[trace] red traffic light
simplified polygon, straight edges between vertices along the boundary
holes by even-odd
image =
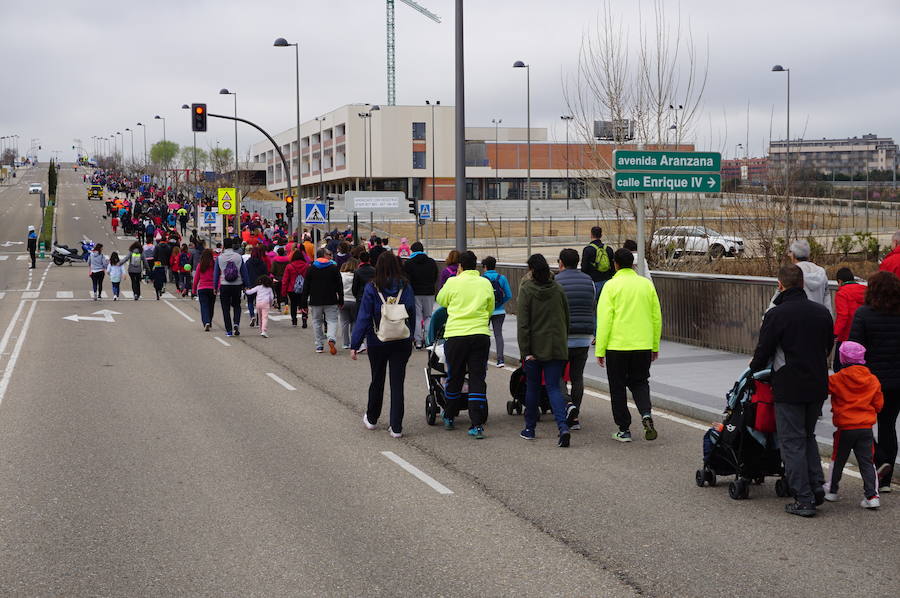
[[[203,114],[205,111],[205,107],[201,105],[196,105],[195,108],[195,112],[198,114]]]
[[[288,204],[292,204],[293,202],[293,197],[291,196],[287,196],[285,199],[286,203]]]

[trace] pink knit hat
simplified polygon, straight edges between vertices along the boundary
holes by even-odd
[[[846,341],[841,343],[839,350],[840,360],[842,364],[846,366],[866,363],[865,358],[866,348],[859,343],[851,341]]]

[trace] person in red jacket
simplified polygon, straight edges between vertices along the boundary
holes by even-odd
[[[303,299],[302,293],[293,292],[299,275],[305,279],[309,265],[305,258],[306,254],[302,248],[294,251],[291,257],[291,262],[286,266],[282,276],[281,295],[288,297],[290,304],[290,313],[293,326],[297,326],[297,311],[300,310],[302,318],[302,327],[307,329],[308,323],[308,309],[306,303]]]
[[[833,371],[838,372],[841,368],[839,353],[840,344],[848,339],[854,315],[858,307],[864,303],[867,286],[856,282],[855,276],[849,268],[844,267],[839,269],[835,276],[840,287],[835,296],[835,312],[834,333],[836,344],[834,350]]]
[[[900,277],[900,229],[892,235],[892,251],[885,257],[880,266],[880,270],[892,272],[897,276]]]
[[[878,478],[873,460],[874,448],[874,437],[872,429],[884,404],[884,400],[880,382],[865,365],[865,347],[857,342],[847,341],[840,346],[840,358],[845,368],[829,377],[829,390],[833,415],[833,422],[836,427],[829,482],[825,484],[825,499],[831,502],[839,501],[838,488],[843,469],[851,451],[855,454],[863,480],[865,496],[860,506],[867,509],[877,509],[880,505],[877,482]]]

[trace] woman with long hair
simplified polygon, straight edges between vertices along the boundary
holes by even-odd
[[[109,263],[106,257],[102,254],[103,245],[98,243],[90,253],[88,259],[89,273],[92,283],[92,296],[95,301],[100,299],[102,295],[102,286],[107,267]]]
[[[200,304],[201,320],[205,331],[209,331],[211,327],[215,304],[214,267],[214,261],[211,249],[204,249],[202,253],[194,276],[193,285],[193,292],[197,295]]]
[[[445,261],[445,266],[440,275],[440,286],[442,287],[448,278],[455,276],[458,272],[458,267],[460,255],[456,249],[450,251]]]
[[[144,260],[141,251],[141,242],[135,241],[130,247],[127,262],[127,270],[131,283],[133,298],[136,301],[140,299],[141,291],[141,280],[144,268]]]
[[[534,254],[527,259],[528,273],[521,284],[517,304],[517,321],[518,343],[526,375],[526,394],[525,427],[520,434],[523,438],[533,440],[535,436],[542,382],[546,388],[552,411],[558,427],[558,447],[569,447],[570,433],[565,414],[566,404],[561,391],[560,385],[565,365],[568,359],[568,333],[569,317],[568,302],[562,287],[552,279],[549,265],[542,254]]]
[[[300,245],[291,255],[291,260],[284,270],[280,288],[282,297],[287,297],[290,304],[290,313],[293,326],[297,326],[297,314],[299,309],[302,317],[302,328],[308,328],[308,308],[302,294],[302,290],[309,264],[306,258],[306,250]]]
[[[368,406],[362,420],[367,429],[374,430],[382,411],[386,374],[389,369],[391,401],[388,431],[393,438],[401,438],[404,412],[404,387],[406,369],[412,350],[412,317],[406,319],[407,334],[402,339],[383,341],[379,339],[376,323],[381,327],[382,305],[402,303],[408,315],[413,316],[415,312],[415,300],[413,291],[402,270],[399,259],[391,252],[383,252],[376,265],[374,279],[366,285],[359,306],[351,343],[351,358],[355,360],[364,339],[366,341],[371,373],[371,380],[368,392]]]
[[[865,358],[867,367],[880,381],[885,404],[877,417],[878,431],[875,452],[875,463],[878,474],[879,492],[890,492],[893,472],[898,453],[897,420],[900,413],[900,279],[891,272],[881,271],[869,278],[864,304],[857,309],[853,319],[849,339],[863,345],[866,349]]]
[[[246,262],[246,266],[249,280],[254,281],[258,281],[260,277],[269,275],[267,264],[264,257],[265,253],[262,245],[254,245],[251,250],[249,259]],[[256,298],[252,293],[246,292],[245,294],[247,302],[248,315],[250,316],[250,328],[256,327],[258,319],[255,312]]]

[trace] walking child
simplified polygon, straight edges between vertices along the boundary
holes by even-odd
[[[106,270],[111,282],[114,302],[118,300],[120,293],[120,286],[124,271],[124,264],[120,260],[117,252],[113,252],[109,259],[109,263]]]
[[[874,449],[874,437],[872,428],[884,404],[880,381],[865,366],[865,347],[857,342],[845,341],[840,344],[839,355],[843,368],[828,378],[834,424],[837,429],[834,434],[834,444],[830,474],[830,481],[825,484],[825,499],[831,502],[839,501],[838,488],[843,469],[852,450],[856,458],[863,481],[865,494],[860,506],[867,509],[876,509],[880,507],[876,469],[873,461]]]
[[[256,301],[256,314],[259,322],[260,336],[268,339],[267,328],[268,313],[274,301],[274,292],[272,287],[273,283],[269,275],[260,275],[256,281],[256,286],[251,289],[246,291],[246,295],[255,295]]]
[[[164,292],[164,288],[167,278],[167,274],[166,269],[162,262],[156,259],[151,275],[151,277],[156,294],[156,299],[159,300]]]

